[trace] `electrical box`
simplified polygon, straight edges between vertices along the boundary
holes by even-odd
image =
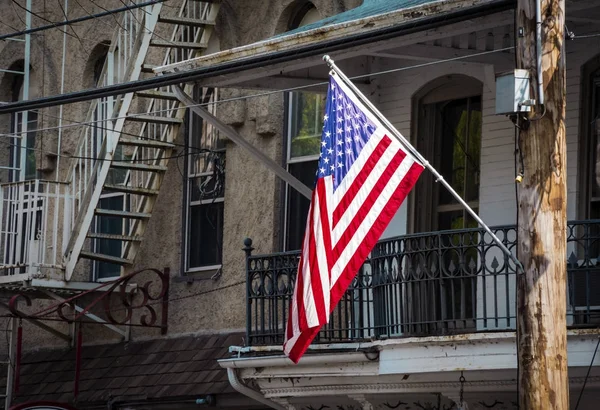
[[[520,112],[526,112],[530,111],[530,85],[529,72],[523,69],[514,69],[516,70],[503,74],[499,74],[496,78],[496,115],[508,115]],[[527,105],[523,105],[524,102],[529,102]]]

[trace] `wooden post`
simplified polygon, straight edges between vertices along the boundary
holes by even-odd
[[[520,141],[524,167],[524,179],[520,185],[518,198],[519,204],[518,256],[524,267],[524,274],[519,275],[517,281],[517,335],[519,368],[519,403],[522,410],[549,409],[569,409],[569,391],[567,370],[566,307],[566,170],[565,102],[566,96],[565,57],[563,46],[565,17],[565,0],[539,0],[541,7],[543,89],[545,94],[545,106],[538,105],[528,114],[529,120],[520,119]],[[518,0],[517,12],[517,66],[530,72],[532,97],[540,104],[537,84],[536,19],[536,0]]]

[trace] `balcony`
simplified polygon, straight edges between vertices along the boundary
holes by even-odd
[[[62,279],[62,261],[63,227],[70,226],[70,220],[68,186],[64,183],[36,180],[30,180],[0,185],[0,250],[1,254],[0,275],[0,283],[17,282],[34,278]]]
[[[436,336],[470,333],[515,330],[515,313],[516,267],[481,228],[437,232],[407,235],[380,241],[376,246],[318,336],[313,343],[354,342],[386,338]],[[252,255],[247,247],[247,339],[250,346],[282,344],[300,251],[260,255]],[[568,287],[566,315],[568,327],[597,327],[600,323],[600,220],[568,222],[566,263]],[[491,228],[509,250],[516,252],[516,226]]]

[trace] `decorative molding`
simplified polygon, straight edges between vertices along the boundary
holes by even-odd
[[[348,397],[356,401],[361,405],[363,410],[374,410],[374,408],[371,402],[369,402],[363,394],[349,394]]]
[[[453,382],[430,382],[408,383],[383,383],[332,385],[326,385],[303,387],[273,388],[262,388],[261,390],[266,398],[287,397],[303,397],[319,395],[331,395],[358,396],[362,395],[405,392],[417,392],[458,390],[461,383],[452,381]],[[516,380],[487,380],[485,381],[468,381],[464,383],[466,392],[474,388],[497,387],[516,387]],[[585,377],[568,378],[571,386],[583,384]],[[600,382],[600,376],[593,376],[588,378],[587,384]]]

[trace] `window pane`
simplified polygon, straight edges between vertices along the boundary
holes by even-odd
[[[96,231],[99,233],[120,235],[123,234],[123,219],[118,217],[101,216],[97,218],[97,227]],[[95,251],[98,253],[117,257],[121,257],[122,249],[122,241],[118,240],[97,239],[95,242]],[[107,278],[121,275],[121,265],[103,262],[96,262],[96,278]],[[124,210],[124,196],[115,196],[100,199],[100,208],[111,210]]]
[[[479,192],[479,177],[481,134],[481,101],[479,97],[453,101],[445,105],[441,111],[442,128],[441,133],[442,139],[441,143],[440,162],[441,173],[460,196],[470,201],[477,200]],[[440,204],[447,204],[457,202],[447,190],[440,190]]]
[[[294,189],[288,186],[287,228],[287,233],[285,246],[286,250],[295,250],[300,249],[304,235],[306,220],[310,204],[310,201]],[[289,164],[289,172],[310,188],[314,186],[318,161],[308,161],[308,162]]]
[[[326,95],[302,92],[290,93],[290,157],[292,158],[319,154],[321,133],[323,126],[323,119]]]
[[[468,138],[466,153],[466,181],[464,198],[468,201],[477,201],[479,197],[480,160],[482,123],[481,97],[471,98],[469,102]]]
[[[221,264],[223,213],[224,206],[223,202],[218,202],[190,207],[189,246],[188,252],[189,266],[191,268]]]

